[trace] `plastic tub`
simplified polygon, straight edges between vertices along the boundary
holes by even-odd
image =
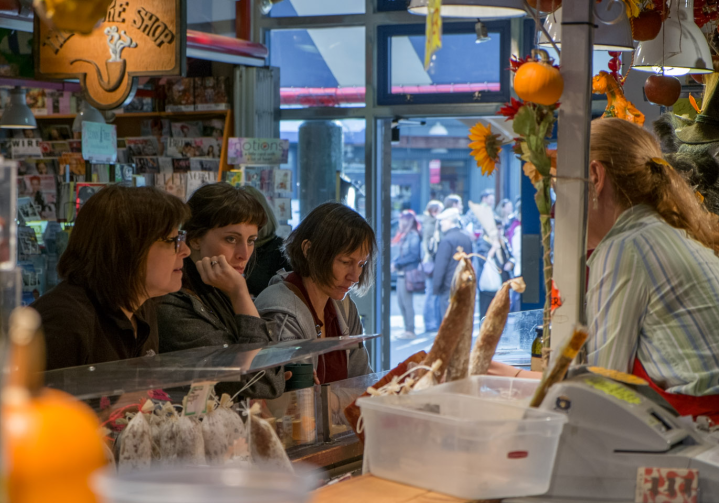
[[[179,467],[175,469],[151,470],[121,475],[116,474],[114,470],[102,470],[93,476],[91,484],[100,502],[110,503],[304,503],[309,499],[310,491],[315,488],[316,478],[310,471],[302,470],[295,474],[226,466],[227,467]]]
[[[489,399],[517,402],[523,405],[528,405],[540,381],[533,379],[522,379],[493,376],[472,376],[468,378],[435,386],[422,391],[421,393],[451,393],[467,395]]]
[[[365,436],[365,461],[370,472],[379,477],[447,494],[464,499],[492,499],[540,495],[548,490],[562,427],[567,420],[565,415],[548,411],[527,408],[510,403],[450,393],[419,393],[407,395],[359,398],[358,403],[362,411]]]

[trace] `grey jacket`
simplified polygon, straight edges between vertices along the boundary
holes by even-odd
[[[317,337],[314,319],[310,310],[300,298],[284,284],[284,278],[290,273],[281,271],[270,282],[270,286],[257,297],[255,304],[261,316],[268,321],[273,321],[280,341],[297,340],[311,340]],[[342,335],[362,335],[363,329],[356,306],[347,295],[343,301],[331,300],[335,306]],[[350,378],[373,373],[368,361],[368,353],[363,344],[360,348],[348,351],[348,377]],[[318,359],[314,358],[313,362],[316,368]]]

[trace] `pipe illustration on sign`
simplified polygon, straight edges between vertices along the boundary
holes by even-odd
[[[124,48],[137,48],[137,43],[128,37],[125,30],[118,33],[118,28],[115,26],[105,28],[104,32],[108,37],[107,44],[108,44],[111,56],[105,63],[108,77],[107,80],[103,77],[101,69],[96,62],[85,59],[75,59],[70,62],[71,65],[80,62],[88,63],[94,66],[97,73],[97,77],[100,85],[105,91],[110,92],[116,91],[120,86],[125,75],[126,65],[126,61],[120,57]]]

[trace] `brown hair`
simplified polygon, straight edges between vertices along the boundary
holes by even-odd
[[[95,294],[100,304],[109,309],[123,308],[129,311],[136,311],[138,302],[146,295],[145,285],[147,258],[150,248],[157,240],[167,237],[189,217],[189,210],[186,204],[176,197],[152,187],[127,187],[112,185],[91,196],[79,212],[66,249],[58,262],[57,270],[60,277],[87,288]]]
[[[356,290],[358,294],[363,295],[368,291],[373,282],[377,245],[374,232],[365,219],[354,210],[340,203],[328,202],[316,207],[288,237],[284,246],[284,252],[294,271],[302,277],[308,277],[320,285],[329,286],[334,280],[332,264],[337,256],[344,253],[351,253],[361,249],[367,249],[369,259],[362,271]],[[310,244],[307,256],[303,253],[302,243],[307,240]]]
[[[188,243],[196,239],[200,239],[209,231],[213,229],[243,223],[255,225],[260,229],[266,224],[267,218],[264,208],[251,194],[242,188],[235,187],[225,182],[203,185],[192,196],[188,202],[191,212],[191,217],[183,227],[187,234]]]
[[[618,118],[595,119],[591,126],[591,136],[590,159],[600,161],[604,166],[608,177],[614,187],[618,204],[625,209],[640,204],[646,204],[655,210],[668,223],[675,228],[685,230],[690,236],[719,254],[719,217],[708,212],[684,179],[668,164],[663,161],[660,146],[652,134],[633,124]]]

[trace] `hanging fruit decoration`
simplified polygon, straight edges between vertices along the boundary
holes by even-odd
[[[106,464],[97,417],[89,407],[63,392],[42,388],[41,375],[45,360],[42,336],[40,332],[40,316],[32,308],[18,308],[10,317],[10,373],[2,392],[2,448],[7,470],[5,479],[9,501],[16,503],[36,503],[52,501],[62,503],[95,503],[96,499],[89,487],[89,476]]]
[[[681,82],[675,77],[663,75],[652,75],[645,80],[644,91],[647,99],[652,103],[665,106],[673,106],[679,98],[681,93]]]
[[[534,49],[531,54],[534,59],[521,65],[516,71],[514,79],[514,90],[522,100],[546,106],[554,105],[562,95],[564,86],[563,80],[558,67],[553,65],[553,61],[545,50],[539,49]],[[539,61],[535,60],[539,56]]]
[[[37,13],[52,27],[59,30],[88,34],[105,18],[109,6],[113,0],[34,0],[33,4]]]
[[[695,23],[701,28],[707,24],[719,20],[719,2],[716,0],[694,0],[694,13]]]
[[[659,11],[653,10],[645,10],[640,13],[638,17],[631,19],[632,38],[637,41],[647,41],[652,40],[657,37],[661,30],[662,24],[662,15]]]
[[[534,9],[543,12],[553,12],[560,8],[562,4],[562,0],[528,0],[528,4]]]

